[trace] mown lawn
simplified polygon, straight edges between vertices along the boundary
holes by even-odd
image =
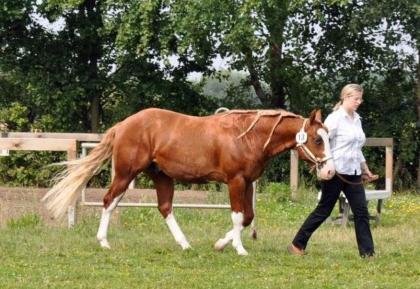
[[[229,211],[215,210],[176,209],[177,220],[193,247],[190,251],[183,252],[172,238],[156,209],[123,209],[118,220],[111,225],[109,239],[113,250],[102,250],[97,244],[95,238],[99,216],[85,217],[73,230],[45,227],[36,215],[31,215],[9,222],[7,227],[0,229],[0,288],[150,288],[169,289],[184,288],[342,288],[391,288],[420,288],[420,197],[412,194],[394,195],[385,205],[381,224],[372,228],[376,245],[377,257],[367,260],[359,258],[353,227],[343,228],[330,224],[324,224],[314,235],[308,247],[308,254],[302,258],[289,255],[285,248],[306,216],[316,204],[313,194],[297,204],[277,195],[265,193],[259,194],[257,211],[258,241],[253,241],[248,237],[249,231],[245,231],[243,238],[245,247],[250,254],[246,257],[238,257],[230,245],[224,252],[215,252],[212,245],[231,227]]]

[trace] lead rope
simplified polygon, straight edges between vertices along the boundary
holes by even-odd
[[[304,144],[300,144],[302,145],[297,145],[297,148],[301,148],[303,152],[309,160],[310,159],[316,166],[317,168],[319,164],[319,161],[315,156]]]
[[[363,185],[363,181],[357,182],[352,182],[348,180],[344,177],[341,175],[337,173],[336,172],[337,177],[344,182],[348,184],[355,185]]]

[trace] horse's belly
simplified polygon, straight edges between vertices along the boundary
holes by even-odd
[[[182,164],[179,163],[175,165],[162,165],[158,164],[161,170],[167,175],[177,180],[186,182],[197,183],[206,183],[210,181],[217,181],[221,182],[225,181],[224,174],[216,170],[212,170],[208,168],[196,166],[194,167],[190,165]]]
[[[186,182],[202,184],[212,181],[224,182],[225,181],[223,175],[219,173],[215,172],[201,173],[195,172],[197,173],[192,173],[189,171],[180,171],[172,172],[170,171],[166,172],[164,171],[167,175],[177,180]]]

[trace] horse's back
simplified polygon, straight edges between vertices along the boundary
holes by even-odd
[[[220,129],[219,119],[212,117],[206,117],[192,116],[163,109],[155,108],[149,108],[140,111],[121,122],[116,137],[119,141],[127,144],[128,141],[137,145],[148,145],[154,150],[171,144],[178,145],[182,142],[187,147],[189,142],[198,145],[208,143],[209,139],[215,140],[222,133]]]
[[[227,141],[225,143],[217,118],[192,116],[161,109],[151,108],[140,111],[121,122],[115,141],[114,152],[124,164],[129,164],[130,160],[142,165],[134,165],[135,170],[144,168],[154,162],[169,176],[180,180],[193,181],[211,179],[216,175],[218,180],[226,178],[220,175],[218,166],[221,152],[226,150]]]

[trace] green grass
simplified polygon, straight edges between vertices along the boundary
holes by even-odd
[[[306,216],[315,206],[314,194],[295,204],[283,196],[270,193],[258,195],[257,222],[259,240],[255,241],[250,240],[248,230],[243,233],[244,246],[250,254],[246,257],[238,257],[230,245],[224,252],[214,252],[213,243],[231,228],[230,213],[226,210],[175,209],[177,220],[193,247],[190,251],[183,252],[173,239],[156,209],[123,209],[118,220],[113,220],[109,234],[112,250],[101,250],[95,240],[98,221],[98,216],[85,217],[73,230],[62,228],[48,228],[34,215],[25,216],[18,220],[9,221],[7,227],[0,229],[0,288],[157,288],[161,289],[192,288],[362,288],[405,288],[420,288],[420,197],[412,195],[395,195],[385,205],[381,225],[372,225],[377,254],[374,259],[367,260],[359,258],[353,227],[343,228],[326,223],[315,233],[308,246],[308,255],[302,258],[289,255],[285,249]]]

